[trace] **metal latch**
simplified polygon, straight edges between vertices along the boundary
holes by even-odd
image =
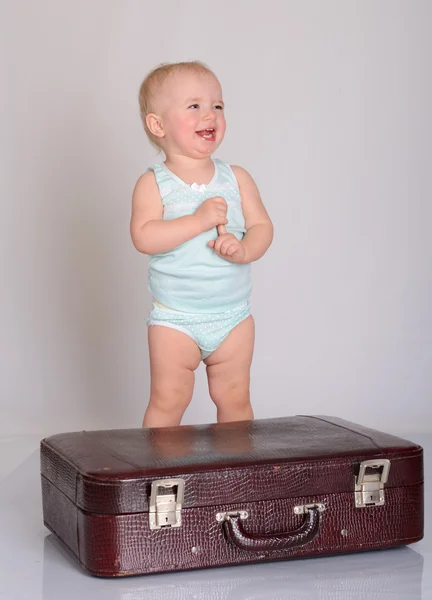
[[[385,501],[384,490],[384,486],[387,482],[390,468],[390,461],[387,459],[372,460],[363,461],[360,465],[359,473],[355,481],[355,505],[359,508],[384,505]],[[374,469],[373,473],[367,473],[367,469]],[[382,468],[382,472],[376,470]]]
[[[184,489],[185,483],[183,479],[165,479],[163,480],[156,480],[152,482],[149,509],[149,524],[151,530],[167,527],[181,527],[181,511],[184,498]],[[170,493],[166,491],[170,488],[177,488]],[[166,490],[164,493],[160,493],[159,489]]]

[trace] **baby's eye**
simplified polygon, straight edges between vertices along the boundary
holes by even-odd
[[[220,110],[222,110],[225,108],[221,105],[217,105],[214,107]]]
[[[191,108],[199,107],[199,105],[198,104],[194,104],[188,107]]]

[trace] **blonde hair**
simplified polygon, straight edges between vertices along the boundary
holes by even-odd
[[[168,77],[178,73],[188,73],[192,72],[200,74],[210,74],[215,76],[212,70],[203,63],[199,61],[187,61],[189,62],[167,63],[162,63],[148,74],[143,81],[140,87],[138,96],[141,119],[144,127],[145,132],[151,144],[160,152],[161,148],[159,139],[150,132],[146,123],[146,118],[148,114],[154,111],[157,97],[161,92],[164,84]]]

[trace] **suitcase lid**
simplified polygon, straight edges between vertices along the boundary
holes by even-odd
[[[55,485],[81,509],[98,514],[115,514],[148,512],[152,481],[180,479],[184,482],[183,508],[335,493],[354,492],[354,484],[362,462],[366,460],[389,459],[391,464],[386,487],[414,485],[423,481],[422,447],[407,440],[333,417],[319,416],[298,416],[292,417],[233,422],[221,424],[182,426],[161,428],[105,430],[58,434],[41,441],[41,474]]]

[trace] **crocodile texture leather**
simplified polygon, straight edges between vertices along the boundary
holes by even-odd
[[[423,452],[420,446],[397,437],[334,418],[302,416],[212,425],[184,426],[169,428],[102,431],[58,434],[41,442],[41,465],[44,521],[89,573],[104,576],[130,575],[178,570],[390,547],[419,541],[423,535]],[[185,492],[180,527],[150,530],[148,513],[151,482],[156,479],[178,478],[185,480]],[[354,484],[360,461],[387,457],[392,464],[385,490],[385,505],[356,509],[354,501]],[[250,551],[250,539],[276,539],[282,532],[288,535],[303,526],[307,528],[308,518],[293,513],[294,505],[324,503],[325,511],[320,515],[317,535],[296,548],[266,547]],[[249,517],[237,531],[227,531],[227,524],[216,522],[216,512],[248,510]],[[233,536],[242,541],[243,549],[233,543]]]

